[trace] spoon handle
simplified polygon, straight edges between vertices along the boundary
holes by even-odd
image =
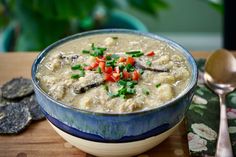
[[[233,154],[232,147],[228,130],[228,125],[226,112],[226,108],[225,99],[226,95],[224,94],[219,94],[220,102],[220,121],[219,132],[217,144],[216,155],[214,156],[219,157],[233,157]]]

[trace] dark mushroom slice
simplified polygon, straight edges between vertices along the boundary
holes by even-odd
[[[167,69],[161,69],[150,67],[148,67],[144,65],[142,65],[142,63],[136,61],[135,63],[135,67],[140,69],[145,70],[156,72],[168,72],[171,70]]]
[[[24,97],[25,96],[29,95],[33,93],[33,87],[32,83],[30,79],[26,79],[21,77],[19,78],[15,78],[6,83],[2,86],[2,96],[7,99],[20,99]]]
[[[97,87],[103,84],[104,82],[105,84],[105,81],[102,75],[94,72],[87,72],[89,73],[84,76],[86,77],[82,77],[78,79],[79,80],[72,84],[74,93],[79,94],[83,93],[87,91],[92,88]]]
[[[32,120],[41,120],[45,118],[44,114],[43,114],[39,105],[37,102],[35,95],[31,95],[31,96],[26,97],[20,101],[20,102],[28,107],[31,115],[32,116]]]
[[[0,134],[16,134],[20,132],[26,128],[30,123],[32,119],[31,115],[27,106],[21,103],[12,103],[5,106],[1,106],[0,109]]]

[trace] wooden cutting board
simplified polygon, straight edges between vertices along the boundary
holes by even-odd
[[[46,120],[42,120],[44,121],[35,122],[29,126],[26,130],[18,135],[4,136],[0,136],[0,157],[64,157],[92,157],[92,155],[87,154],[74,147],[67,142],[62,139],[51,127]],[[17,52],[17,53],[0,54],[0,85],[15,77],[23,76],[21,77],[31,78],[31,66],[34,60],[38,53],[22,53]],[[139,157],[155,157],[159,156],[164,157],[185,157],[189,156],[188,151],[187,136],[184,121],[177,130],[167,139],[159,145],[152,149],[138,156]],[[203,58],[207,57],[209,53],[203,52],[194,52],[193,55],[197,58],[201,57]]]

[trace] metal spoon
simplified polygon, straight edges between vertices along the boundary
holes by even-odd
[[[218,157],[233,157],[233,153],[229,135],[228,128],[228,124],[227,120],[226,109],[225,98],[228,93],[231,92],[235,89],[236,85],[236,61],[233,55],[233,54],[226,50],[222,49],[215,51],[208,59],[207,59],[205,67],[204,80],[207,86],[217,94],[218,94],[220,101],[220,122],[218,139],[217,143],[217,147],[215,156]]]

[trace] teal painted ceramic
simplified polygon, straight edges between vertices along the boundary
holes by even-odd
[[[81,33],[67,37],[51,45],[41,52],[35,60],[32,66],[32,78],[37,99],[45,115],[50,122],[65,132],[74,136],[88,140],[102,142],[128,142],[142,140],[162,133],[174,126],[183,118],[193,96],[193,91],[197,81],[197,66],[191,54],[185,49],[176,43],[168,39],[153,34],[130,30],[118,29],[107,29],[103,30],[99,30]],[[76,39],[97,34],[108,34],[110,33],[116,33],[135,34],[152,38],[154,39],[163,41],[170,45],[182,53],[187,58],[191,71],[191,76],[189,85],[186,88],[181,94],[171,101],[156,108],[143,111],[139,111],[131,113],[116,114],[112,113],[99,113],[83,110],[69,106],[61,102],[57,101],[51,97],[41,89],[35,76],[38,66],[47,53],[52,49],[66,42]]]

